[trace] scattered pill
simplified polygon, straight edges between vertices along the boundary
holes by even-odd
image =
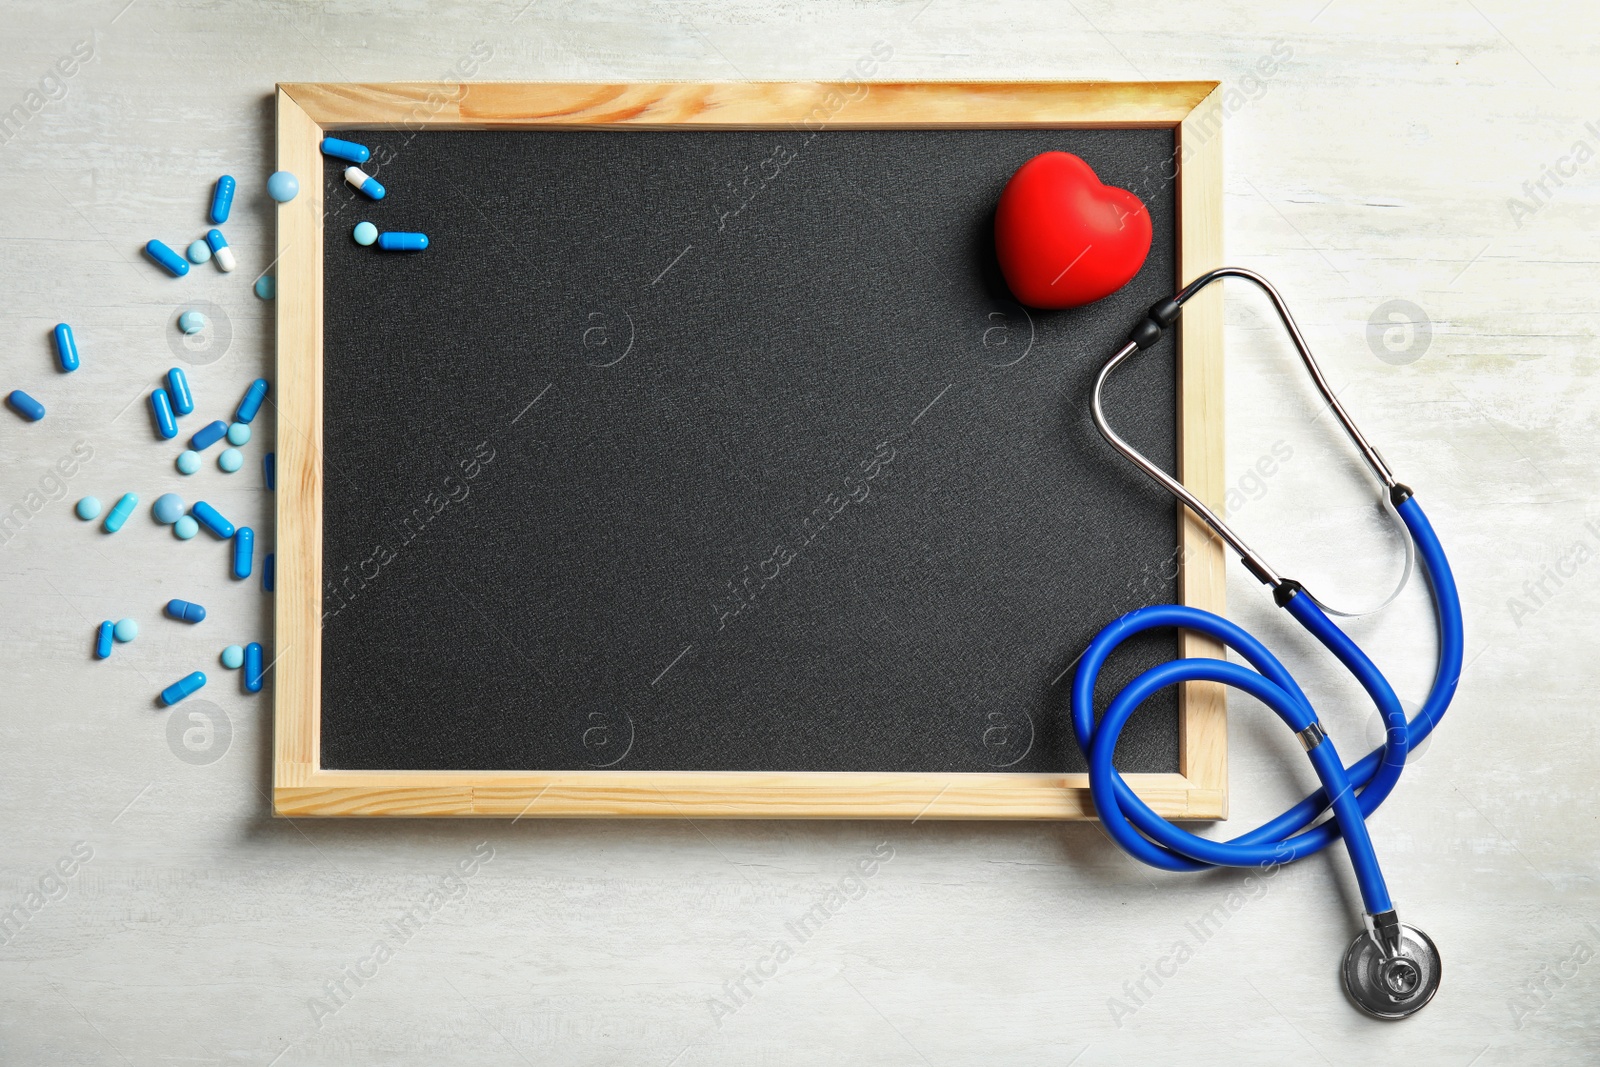
[[[184,450],[176,459],[176,466],[180,473],[186,475],[193,475],[199,470],[201,463],[199,454],[192,450]]]
[[[131,492],[123,495],[107,514],[102,525],[106,533],[115,533],[122,527],[138,505],[139,499],[137,495]]]
[[[206,684],[207,679],[203,672],[197,671],[186,676],[165,689],[160,695],[162,702],[169,706],[174,705],[200,689]]]
[[[252,693],[260,691],[262,687],[263,663],[263,649],[259,643],[253,642],[246,646],[245,652],[244,671],[243,681],[245,690]]]
[[[55,326],[53,333],[54,341],[60,367],[63,372],[69,372],[78,368],[80,364],[79,357],[71,327],[67,324],[62,323]]]
[[[156,388],[151,394],[150,401],[158,433],[164,439],[171,439],[177,436],[178,430],[170,398],[164,388]]]
[[[236,259],[223,234],[217,229],[211,229],[206,235],[206,243],[214,255],[218,268],[224,272],[231,272],[236,267]]]
[[[235,527],[213,507],[204,501],[197,501],[191,508],[191,516],[202,525],[218,537],[224,539],[231,538],[235,532]]]
[[[254,533],[250,527],[239,527],[233,537],[232,574],[235,579],[243,579],[251,576],[254,544]]]
[[[354,241],[360,246],[372,246],[378,239],[378,231],[375,225],[367,221],[363,221],[356,224],[352,234]]]
[[[105,620],[98,627],[96,646],[96,656],[99,660],[108,658],[112,652],[114,632],[114,624],[109,620]]]
[[[268,195],[274,200],[280,203],[286,203],[293,200],[299,191],[299,183],[295,175],[287,171],[277,171],[268,178],[267,185]]]
[[[185,507],[184,501],[175,493],[165,493],[158,497],[152,507],[152,513],[156,521],[164,525],[171,525],[184,515]]]
[[[173,524],[174,535],[181,540],[189,540],[197,535],[199,526],[195,519],[185,514]]]
[[[386,194],[385,188],[374,178],[363,172],[359,167],[351,166],[344,171],[345,180],[363,194],[374,200],[382,200]]]
[[[139,628],[135,619],[125,618],[116,622],[112,632],[117,642],[124,643],[133,641],[137,636]]]
[[[178,327],[185,335],[191,335],[199,332],[204,329],[207,324],[206,317],[201,312],[190,310],[182,313],[178,320]]]
[[[185,255],[188,261],[197,265],[205,263],[212,258],[212,251],[204,239],[196,239],[185,249]]]
[[[263,300],[271,300],[275,298],[275,279],[269,275],[264,275],[257,279],[253,287],[254,294]]]
[[[179,599],[171,599],[166,606],[167,614],[174,619],[192,624],[202,622],[206,617],[206,611],[204,607],[198,604]]]
[[[390,251],[423,251],[429,246],[429,239],[425,234],[412,232],[385,232],[378,237],[377,245],[381,250]]]
[[[243,457],[238,449],[230,447],[222,451],[218,458],[218,467],[226,473],[235,473],[243,466]]]
[[[203,451],[225,437],[228,424],[220,420],[216,420],[199,429],[192,437],[190,444],[192,449],[197,452]]]
[[[263,471],[265,486],[270,491],[275,489],[275,453],[270,452],[263,455]]]
[[[266,553],[263,560],[262,577],[262,588],[264,592],[272,592],[275,580],[275,553]]]
[[[45,408],[40,402],[21,390],[14,390],[7,396],[7,402],[16,412],[30,421],[37,421],[43,418],[45,414]]]
[[[238,423],[249,424],[254,420],[269,390],[269,382],[265,379],[257,379],[252,384],[242,398],[235,412],[235,419]]]
[[[77,503],[75,509],[76,514],[81,520],[90,521],[98,517],[102,509],[101,502],[96,498],[91,496],[80,499]]]
[[[323,154],[357,164],[365,163],[370,157],[370,150],[364,145],[332,137],[325,137],[322,141],[320,147]]]
[[[159,240],[149,240],[145,247],[145,251],[152,259],[175,277],[181,277],[187,274],[189,270],[189,264],[179,255]]]
[[[231,645],[224,648],[220,658],[222,665],[229,670],[241,668],[244,660],[244,650],[242,646],[236,645]]]
[[[236,186],[235,178],[224,174],[216,182],[209,214],[210,221],[218,225],[228,221]]]
[[[174,412],[179,416],[190,414],[194,409],[193,397],[185,374],[181,368],[172,367],[167,374],[167,389]]]
[[[240,422],[234,422],[228,428],[226,436],[229,443],[236,446],[242,446],[249,443],[253,432],[248,424]]]

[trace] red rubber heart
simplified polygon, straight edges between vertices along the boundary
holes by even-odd
[[[1148,255],[1152,237],[1150,216],[1141,201],[1128,190],[1104,185],[1085,161],[1069,152],[1051,151],[1034,157],[1017,170],[1004,189],[995,215],[995,243],[1001,270],[1013,294],[1023,304],[1039,308],[1056,309],[1079,307],[1114,293],[1136,275]]]

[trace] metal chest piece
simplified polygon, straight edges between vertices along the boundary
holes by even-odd
[[[1356,937],[1345,954],[1341,969],[1344,988],[1353,1002],[1370,1016],[1385,1020],[1398,1020],[1414,1014],[1430,1002],[1440,985],[1442,966],[1437,948],[1426,934],[1410,925],[1397,924],[1397,950],[1386,953],[1375,933],[1365,930]]]

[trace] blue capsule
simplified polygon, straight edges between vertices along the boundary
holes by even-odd
[[[258,413],[269,390],[269,382],[265,379],[256,379],[241,400],[236,410],[235,419],[238,423],[248,424],[252,422]]]
[[[150,400],[158,432],[163,439],[171,439],[177,436],[178,430],[171,401],[165,389],[157,388],[151,393]]]
[[[254,541],[254,533],[250,527],[238,527],[233,538],[232,571],[233,578],[241,580],[251,576]]]
[[[180,599],[171,599],[166,606],[166,610],[169,616],[177,620],[193,624],[203,621],[206,617],[206,609],[201,605]]]
[[[259,692],[262,687],[262,677],[264,672],[263,661],[263,649],[261,643],[253,642],[246,646],[245,653],[243,681],[244,689],[252,693]]]
[[[207,503],[203,501],[197,501],[191,508],[190,515],[218,537],[224,539],[231,538],[235,532],[235,526]]]
[[[425,234],[413,232],[386,232],[379,235],[377,239],[377,245],[379,249],[387,251],[423,251],[429,246],[429,239]]]
[[[155,261],[175,277],[181,277],[187,274],[189,270],[189,265],[185,259],[159,240],[150,240],[145,247],[145,252]]]
[[[263,470],[265,485],[269,491],[275,490],[275,452],[268,452],[263,457]]]
[[[219,178],[216,183],[209,216],[213,223],[219,225],[228,221],[236,185],[235,179],[227,174]]]
[[[55,346],[60,366],[63,372],[69,372],[77,369],[80,364],[79,357],[71,327],[67,324],[62,323],[55,326],[53,333]]]
[[[193,397],[185,374],[181,368],[172,367],[167,374],[167,389],[173,410],[178,416],[190,414],[194,409]]]
[[[326,137],[321,142],[320,147],[321,153],[356,164],[365,163],[371,156],[370,149],[360,144],[332,137]]]
[[[223,234],[217,229],[210,229],[206,236],[206,242],[213,254],[216,263],[219,269],[224,272],[230,272],[236,267],[236,259]]]
[[[30,421],[37,421],[43,418],[45,414],[45,406],[22,390],[13,390],[7,397],[8,404],[18,413]]]
[[[192,437],[190,443],[191,449],[198,452],[203,451],[221,439],[226,435],[228,424],[220,420],[216,420],[197,431]]]
[[[110,620],[106,620],[99,625],[96,646],[96,659],[106,659],[111,655],[113,646],[114,626]]]
[[[262,586],[263,592],[273,592],[275,581],[275,553],[267,553],[263,558]]]
[[[122,527],[135,510],[139,502],[138,495],[130,492],[123,495],[107,515],[103,522],[103,529],[108,533],[115,533]]]
[[[204,672],[196,671],[184,677],[161,692],[160,698],[165,705],[172,706],[205,686],[207,680]]]
[[[373,200],[382,200],[386,194],[385,188],[374,178],[368,175],[358,167],[352,166],[343,171],[345,180],[363,194]]]

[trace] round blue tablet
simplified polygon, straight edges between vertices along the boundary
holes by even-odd
[[[254,292],[261,300],[272,300],[275,296],[275,279],[269,275],[263,275],[254,282]]]
[[[367,246],[373,245],[378,237],[378,231],[375,225],[365,220],[355,225],[353,232],[353,239],[358,245]]]
[[[178,319],[178,325],[181,331],[186,334],[194,334],[204,329],[207,324],[206,318],[201,312],[190,310],[182,313]]]
[[[221,652],[221,664],[228,669],[237,669],[242,666],[244,659],[244,651],[242,647],[237,645],[229,645]]]
[[[267,193],[274,200],[281,203],[285,203],[294,199],[299,190],[298,180],[294,174],[286,171],[278,171],[271,175],[267,182]]]
[[[116,622],[112,632],[116,641],[124,643],[134,640],[138,633],[138,625],[136,621],[130,618],[125,618]]]
[[[192,517],[188,515],[183,515],[173,524],[173,531],[176,537],[182,540],[187,540],[195,537],[198,532],[198,522]]]
[[[160,524],[169,525],[176,522],[184,513],[186,509],[185,502],[175,493],[166,493],[157,498],[152,507],[153,516]]]
[[[234,422],[228,428],[226,436],[229,443],[236,446],[243,446],[251,440],[252,432],[250,426],[241,422]]]
[[[236,472],[242,467],[243,461],[242,455],[237,448],[227,448],[218,456],[218,465],[221,470],[228,473]]]
[[[210,247],[204,239],[197,239],[189,245],[186,251],[186,255],[190,262],[197,264],[205,263],[211,258],[212,254]]]
[[[180,473],[187,475],[191,475],[197,472],[201,466],[199,454],[192,450],[185,450],[176,458],[176,466]]]
[[[91,521],[100,515],[102,508],[101,502],[96,498],[91,496],[80,499],[76,504],[75,511],[80,520]]]

